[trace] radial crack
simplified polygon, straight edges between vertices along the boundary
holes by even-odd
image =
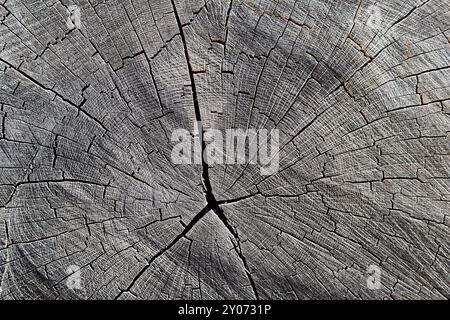
[[[257,292],[255,284],[250,271],[248,267],[246,259],[242,253],[240,245],[240,240],[237,232],[230,224],[227,218],[220,207],[213,193],[209,176],[208,165],[205,156],[202,156],[202,180],[204,193],[206,198],[207,204],[206,208],[210,208],[217,216],[232,235],[236,242],[237,247],[235,249],[243,264],[248,278],[253,290],[256,299],[259,300],[259,296]],[[194,76],[194,72],[190,63],[189,52],[188,53],[187,43],[182,24],[174,2],[174,0],[171,0],[172,5],[180,33],[187,62],[188,70],[190,79],[193,98],[194,109],[197,123],[201,123],[198,132],[202,149],[202,155],[203,155],[206,148],[206,144],[203,136],[204,132],[201,125],[202,121],[196,86]]]
[[[181,238],[185,237],[190,230],[204,217],[211,208],[207,204],[207,206],[203,208],[200,212],[195,215],[194,217],[178,236],[171,242],[167,246],[162,249],[149,260],[147,264],[134,278],[126,289],[121,291],[113,300],[117,300],[125,292],[130,292],[131,288],[134,286],[137,281],[149,268],[154,261],[163,254],[174,246]]]

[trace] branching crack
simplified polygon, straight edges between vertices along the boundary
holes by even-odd
[[[135,276],[126,289],[122,290],[115,298],[117,300],[126,292],[132,293],[131,290],[138,280],[150,267],[155,260],[173,247],[180,239],[185,238],[189,240],[186,236],[195,225],[210,211],[214,212],[232,236],[231,242],[233,243],[236,252],[241,260],[256,299],[258,300],[259,296],[245,257],[242,252],[240,239],[236,229],[232,226],[221,208],[212,191],[212,187],[210,181],[207,161],[202,156],[202,180],[203,190],[206,200],[206,206],[198,213],[194,217],[187,225],[183,224],[184,228],[182,232],[165,247],[159,251],[147,261],[147,265]],[[182,24],[173,0],[171,1],[182,41],[186,58],[191,85],[196,122],[201,124],[201,115],[194,75],[195,73],[190,63],[189,55],[185,36]],[[203,152],[207,148],[203,138],[204,133],[201,126],[198,132]]]
[[[236,242],[236,251],[243,264],[248,278],[253,290],[256,299],[259,299],[255,284],[240,246],[240,240],[237,231],[232,227],[216,199],[213,193],[209,176],[208,165],[204,157],[202,157],[202,177],[203,189],[207,203],[207,208],[210,208],[217,216],[233,237]],[[197,123],[202,123],[201,113],[200,110],[194,76],[194,72],[191,65],[185,36],[182,24],[175,5],[174,0],[171,1],[176,19],[180,32],[181,37],[187,62],[192,91],[194,105],[194,109]],[[206,144],[203,138],[204,133],[202,128],[199,128],[200,141],[202,148],[202,154],[206,148]]]

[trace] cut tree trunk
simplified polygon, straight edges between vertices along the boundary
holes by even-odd
[[[61,0],[1,0],[0,13],[0,299],[410,299],[415,298],[446,299],[450,298],[450,0],[329,1],[321,0]],[[258,164],[175,164],[171,156],[174,145],[171,134],[177,129],[186,129],[198,140],[210,129],[233,129],[279,129],[279,169],[271,175],[262,175]],[[196,130],[199,121],[204,129]]]

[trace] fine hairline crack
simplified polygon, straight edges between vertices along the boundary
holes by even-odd
[[[259,300],[259,295],[246,259],[242,252],[240,239],[237,231],[230,223],[215,197],[213,193],[209,176],[208,165],[204,157],[202,157],[202,182],[203,190],[206,200],[206,206],[198,213],[194,217],[185,227],[183,231],[168,245],[162,249],[149,260],[147,264],[134,278],[126,289],[121,291],[114,299],[118,299],[124,292],[129,292],[137,281],[148,269],[154,260],[155,260],[172,247],[182,238],[186,236],[193,227],[209,212],[213,212],[223,224],[232,237],[231,241],[236,252],[242,263],[254,295],[257,300]],[[182,24],[174,2],[174,0],[170,0],[172,5],[182,41],[187,64],[193,98],[194,110],[197,123],[200,124],[198,132],[203,155],[206,148],[206,144],[203,138],[204,131],[201,125],[202,121],[196,86],[194,76],[194,72],[191,65],[185,36]]]

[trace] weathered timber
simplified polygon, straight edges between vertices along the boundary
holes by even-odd
[[[450,293],[450,0],[278,0],[1,0],[0,11],[0,299],[449,299]],[[201,139],[204,131],[195,129],[199,121],[206,129],[279,129],[279,170],[271,175],[262,175],[257,164],[173,164],[171,132],[182,127]],[[373,282],[373,268],[379,271],[379,285]]]

